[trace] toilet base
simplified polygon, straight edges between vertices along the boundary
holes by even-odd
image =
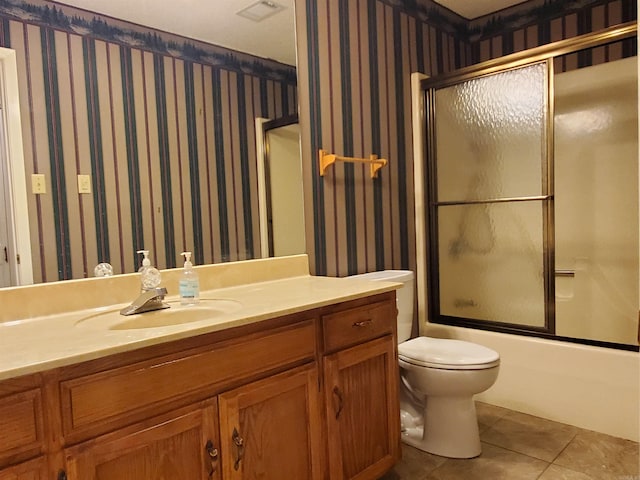
[[[450,458],[472,458],[481,455],[481,448],[475,406],[472,396],[466,398],[442,396],[440,397],[427,397],[423,411],[423,422],[404,422],[401,438],[403,442],[428,453]]]

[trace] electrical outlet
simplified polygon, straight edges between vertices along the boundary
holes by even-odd
[[[44,174],[32,174],[31,179],[32,177],[32,194],[46,194],[46,180]]]
[[[91,192],[91,179],[90,175],[80,175],[80,173],[77,177],[78,187],[78,193],[81,194],[90,194]]]

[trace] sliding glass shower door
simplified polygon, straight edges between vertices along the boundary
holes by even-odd
[[[427,208],[429,322],[540,336],[635,351],[640,343],[640,228],[639,208],[637,26],[629,25],[564,41],[423,81],[427,131],[427,166],[425,203]]]
[[[639,268],[638,181],[638,98],[637,56],[626,58],[554,74],[555,125],[555,231],[556,333],[562,336],[625,344],[637,344],[640,326],[638,322],[639,294],[638,276]]]
[[[432,284],[437,290],[433,304],[439,317],[489,323],[497,323],[547,332],[553,329],[553,316],[548,313],[550,284],[545,274],[550,260],[548,246],[551,204],[547,163],[548,112],[547,63],[543,62],[476,78],[432,90],[428,102],[432,112],[430,152],[435,161],[430,162],[430,212],[432,229],[438,233],[431,236]]]

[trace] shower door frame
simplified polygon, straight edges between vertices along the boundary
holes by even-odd
[[[420,89],[424,103],[422,124],[426,129],[423,148],[426,155],[427,168],[424,173],[424,202],[426,214],[425,233],[428,263],[427,270],[428,312],[429,322],[457,326],[545,338],[633,351],[640,351],[638,346],[587,339],[559,336],[555,334],[555,276],[554,189],[554,146],[553,142],[554,110],[554,58],[637,36],[637,22],[633,21],[597,32],[568,39],[502,57],[436,77],[420,80]],[[545,62],[547,69],[546,85],[548,112],[546,116],[544,158],[542,158],[542,196],[507,198],[459,202],[437,202],[437,187],[435,125],[427,119],[435,117],[435,94],[436,90],[486,76]],[[438,251],[438,207],[442,205],[491,203],[515,201],[536,201],[543,201],[543,246],[545,325],[541,327],[493,321],[440,315],[440,305]]]

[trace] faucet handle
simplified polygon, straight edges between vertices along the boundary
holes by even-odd
[[[156,294],[160,299],[161,301],[166,296],[168,292],[166,288],[167,287],[156,287],[154,290]]]
[[[113,268],[109,263],[103,262],[104,263],[99,263],[94,269],[94,276],[97,277],[103,277],[112,276],[114,272],[113,273]]]
[[[157,287],[145,291],[131,304],[120,311],[120,314],[125,316],[144,312],[169,308],[169,304],[163,302],[164,298],[167,293],[167,289],[164,287]]]

